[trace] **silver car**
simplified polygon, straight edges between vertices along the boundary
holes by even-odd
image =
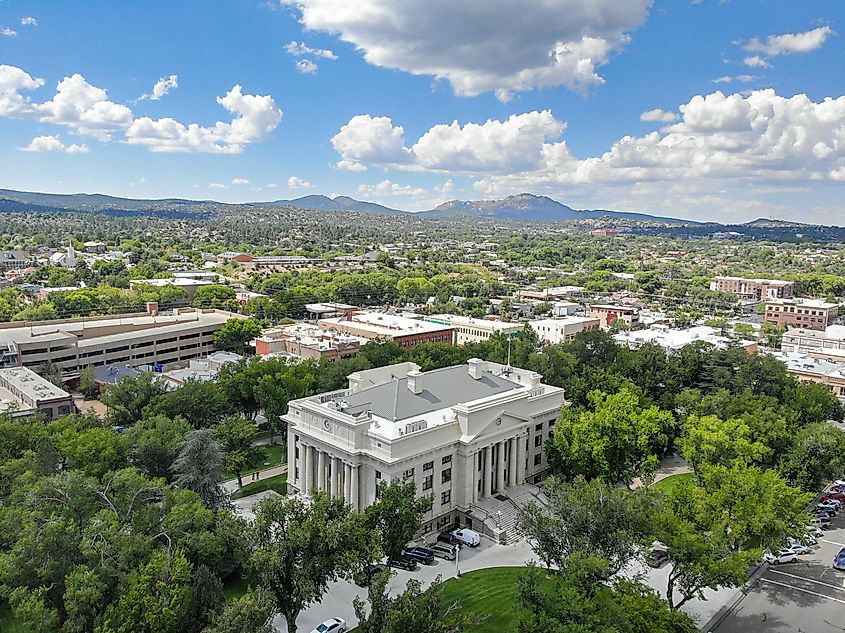
[[[434,556],[448,560],[455,560],[455,550],[454,546],[439,542],[434,544],[429,548],[434,554]]]

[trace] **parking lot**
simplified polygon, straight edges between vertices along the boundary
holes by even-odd
[[[799,562],[770,566],[755,582],[751,589],[736,606],[730,615],[709,630],[715,633],[797,632],[810,633],[842,633],[845,629],[845,572],[834,570],[831,563],[838,551],[845,546],[845,508],[832,520],[830,529],[826,529],[811,553],[799,557]]]

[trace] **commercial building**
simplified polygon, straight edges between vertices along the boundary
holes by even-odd
[[[352,305],[341,303],[328,302],[324,303],[315,303],[305,305],[309,320],[315,320],[345,316],[351,316],[359,311],[358,307]]]
[[[207,355],[215,350],[213,339],[214,333],[230,319],[245,317],[230,312],[209,309],[199,310],[189,308],[175,309],[168,315],[159,314],[157,304],[149,303],[147,313],[102,316],[34,322],[23,325],[19,323],[0,323],[0,367],[21,366],[36,368],[49,361],[58,366],[67,377],[73,377],[86,367],[116,364],[135,366],[180,361]]]
[[[771,354],[786,364],[787,372],[802,380],[824,384],[842,401],[845,402],[845,362],[839,362],[832,358],[820,358],[815,355],[796,353],[783,352]]]
[[[801,328],[794,328],[787,331],[782,337],[781,350],[787,353],[816,354],[822,356],[832,356],[845,358],[845,326],[831,325],[823,331]]]
[[[722,335],[719,329],[707,326],[696,326],[685,329],[673,329],[664,324],[655,324],[646,329],[633,331],[622,331],[613,336],[615,341],[630,348],[635,349],[647,343],[657,345],[667,350],[678,350],[693,343],[700,342],[706,343],[719,348],[725,348],[731,345],[736,345],[746,350],[749,354],[758,352],[758,345],[756,341],[732,339]]]
[[[145,286],[151,286],[159,288],[166,287],[180,288],[185,291],[188,302],[193,300],[199,287],[213,285],[213,281],[207,280],[196,279],[181,277],[174,277],[163,279],[144,279],[130,280],[130,289],[136,289]]]
[[[748,279],[739,277],[719,276],[711,280],[710,289],[714,291],[719,291],[734,294],[743,299],[752,299],[758,301],[763,301],[777,299],[786,299],[794,297],[794,282],[781,280],[755,279]]]
[[[410,349],[419,344],[429,342],[442,342],[451,343],[453,339],[453,330],[451,326],[427,322],[416,319],[376,312],[360,312],[347,316],[317,320],[317,325],[325,329],[333,329],[339,332],[369,339],[387,339],[394,340],[401,348]]]
[[[608,329],[613,326],[616,321],[621,320],[628,328],[639,321],[639,309],[635,307],[631,306],[600,304],[594,304],[589,306],[589,316],[593,318],[598,318],[600,322],[600,327],[604,329]]]
[[[834,323],[838,315],[838,304],[812,299],[784,299],[780,300],[766,301],[764,321],[780,325],[794,326],[806,329],[823,330]]]
[[[516,292],[516,296],[522,299],[531,299],[545,301],[565,300],[575,295],[581,294],[585,289],[580,286],[562,286],[558,287],[552,287],[539,290],[521,289]]]
[[[580,332],[587,330],[597,329],[601,326],[598,318],[569,316],[567,317],[535,320],[528,323],[537,334],[542,344],[558,344],[571,339]]]
[[[205,382],[216,380],[220,369],[225,365],[240,361],[243,357],[236,353],[225,351],[217,351],[204,358],[190,359],[186,367],[179,367],[162,372],[161,377],[168,384],[174,387],[178,387],[189,381]]]
[[[305,493],[315,489],[343,499],[358,511],[374,503],[378,484],[394,480],[415,482],[418,496],[429,495],[433,498],[432,510],[423,518],[423,534],[458,524],[483,530],[486,516],[477,505],[487,499],[507,494],[525,482],[538,483],[548,466],[543,447],[565,401],[563,389],[542,384],[538,373],[471,358],[467,364],[421,373],[417,364],[405,363],[350,374],[348,389],[292,401],[285,416],[288,426],[289,493]]]
[[[22,251],[0,251],[0,269],[5,270],[16,270],[31,267],[35,262],[35,258]]]
[[[260,356],[287,356],[302,360],[308,359],[333,361],[357,355],[361,349],[369,340],[368,338],[346,334],[334,329],[326,329],[312,324],[299,323],[266,330],[256,340],[256,354]]]
[[[20,367],[14,368],[0,369],[0,410],[10,413],[14,416],[23,416],[41,413],[49,420],[68,414],[75,410],[72,397],[69,393],[51,383],[28,368]]]
[[[449,314],[438,314],[424,317],[427,322],[449,326],[454,328],[454,338],[453,342],[457,345],[464,345],[468,343],[483,342],[488,340],[495,333],[501,333],[507,335],[517,333],[523,329],[524,324],[504,321],[489,320]]]

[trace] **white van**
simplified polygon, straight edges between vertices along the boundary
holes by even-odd
[[[453,530],[452,535],[463,544],[472,547],[477,547],[480,543],[480,534],[474,530],[466,529]]]

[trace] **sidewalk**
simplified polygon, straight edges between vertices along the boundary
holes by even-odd
[[[267,479],[267,478],[286,473],[288,469],[287,464],[282,464],[282,465],[259,471],[254,474],[258,476],[254,479],[252,474],[248,474],[241,477],[244,485]],[[238,480],[236,478],[224,482],[221,484],[225,491],[229,493],[237,492],[238,488]]]

